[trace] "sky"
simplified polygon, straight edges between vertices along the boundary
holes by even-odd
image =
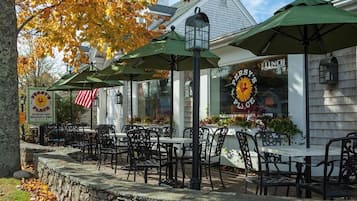
[[[257,22],[259,23],[272,16],[275,11],[289,3],[293,1],[294,0],[241,0],[242,3],[250,13]]]
[[[250,13],[256,21],[258,23],[262,22],[263,21],[273,15],[274,12],[285,5],[293,1],[294,0],[241,0],[242,3]],[[170,5],[178,1],[179,0],[169,0]]]

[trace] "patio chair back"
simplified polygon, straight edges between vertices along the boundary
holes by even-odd
[[[157,168],[159,176],[159,184],[161,181],[161,167],[165,164],[161,159],[161,150],[160,145],[159,136],[157,132],[149,129],[132,129],[127,131],[127,133],[129,144],[129,158],[130,166],[128,176],[129,177],[131,170],[134,170],[134,182],[136,179],[136,171],[141,168],[143,168],[145,172],[144,173],[144,178],[146,184],[147,182],[147,175],[148,169],[153,168]],[[151,142],[152,138],[156,138],[155,142]]]
[[[211,185],[212,190],[213,188],[212,176],[211,171],[212,167],[217,167],[219,172],[220,180],[223,187],[224,189],[225,187],[223,181],[221,169],[221,154],[224,142],[226,135],[228,132],[228,128],[226,127],[221,127],[216,129],[214,133],[212,134],[207,135],[207,139],[206,150],[208,150],[205,155],[205,158],[202,159],[202,164],[206,169],[208,166],[208,172]]]
[[[102,134],[98,134],[97,138],[98,156],[97,166],[99,171],[103,160],[105,163],[106,156],[110,156],[111,167],[113,168],[114,166],[114,173],[116,173],[117,172],[118,156],[122,154],[126,154],[128,150],[124,149],[121,149],[120,142],[113,136],[108,135],[110,134],[104,133],[100,133]]]
[[[248,176],[248,174],[257,172],[260,173],[262,172],[261,161],[261,157],[257,157],[258,162],[256,166],[253,166],[253,161],[251,155],[252,152],[254,152],[259,156],[261,155],[258,148],[258,144],[256,139],[254,136],[247,133],[241,131],[237,131],[236,134],[240,148],[240,153],[244,163],[245,169],[245,175]]]
[[[256,194],[263,194],[263,189],[266,196],[268,187],[276,187],[281,186],[288,187],[287,192],[287,196],[289,191],[289,186],[295,186],[296,184],[295,179],[288,177],[284,174],[280,174],[279,168],[275,165],[276,161],[270,161],[266,158],[264,154],[260,152],[256,137],[242,131],[237,131],[236,134],[240,148],[240,154],[243,160],[245,168],[245,188],[247,192],[247,183],[252,183],[257,185]],[[269,164],[272,162],[277,169],[277,171],[275,174],[271,175],[269,171]],[[257,162],[258,163],[254,163],[252,157],[252,153],[256,154]],[[264,164],[266,168],[264,171],[262,168]]]
[[[257,140],[258,145],[267,146],[275,146],[290,145],[291,143],[290,136],[288,135],[289,134],[272,131],[260,130],[262,131],[258,131],[255,135],[255,137]],[[274,165],[275,169],[280,171],[280,167],[277,167],[278,165],[283,166],[281,167],[285,166],[289,169],[284,173],[291,175],[291,159],[290,157],[283,159],[281,155],[270,153],[264,153],[264,157],[267,162],[269,162]],[[269,169],[269,166],[264,168]],[[266,163],[266,166],[270,164]]]
[[[107,135],[111,133],[115,133],[115,126],[110,124],[101,124],[97,126],[96,131],[98,135]]]
[[[124,125],[121,130],[121,132],[126,133],[130,130],[135,129],[143,129],[144,127],[140,125],[133,125],[127,124],[129,125]]]

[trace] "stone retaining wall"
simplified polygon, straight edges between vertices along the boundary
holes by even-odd
[[[31,153],[22,153],[24,157],[24,161],[28,161],[29,156],[34,153],[37,173],[40,180],[49,185],[50,189],[57,197],[59,201],[110,201],[114,200],[121,201],[153,201],[184,200],[230,201],[257,201],[261,200],[268,201],[276,201],[297,200],[293,198],[263,196],[247,195],[243,194],[239,195],[235,193],[206,192],[196,191],[188,189],[178,189],[162,186],[131,182],[125,180],[121,180],[116,177],[97,171],[95,165],[87,165],[79,163],[70,156],[77,156],[78,150],[70,148],[52,148],[22,143],[21,146],[21,152],[25,152],[31,150]],[[43,151],[53,151],[45,153]]]

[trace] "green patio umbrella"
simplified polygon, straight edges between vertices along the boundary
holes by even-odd
[[[54,83],[49,87],[48,86],[47,91],[63,91],[76,90],[80,90],[83,89],[79,86],[64,85],[64,83],[71,79],[71,78],[75,76],[75,74],[64,74],[59,80]]]
[[[95,75],[98,71],[95,67],[93,70],[92,66],[88,65],[82,69],[77,73],[72,76],[59,85],[60,87],[69,86],[75,87],[79,87],[83,89],[103,88],[108,87],[121,86],[124,84],[123,83],[117,80],[103,80],[98,78],[94,78],[93,75]]]
[[[171,101],[170,108],[170,136],[172,136],[173,124],[173,71],[193,70],[193,52],[185,50],[185,38],[174,31],[175,27],[173,25],[170,31],[154,39],[147,44],[125,55],[118,60],[121,61],[125,61],[136,62],[135,67],[140,68],[146,68],[166,70],[171,70],[171,90],[170,97]],[[213,68],[218,67],[218,63],[219,57],[208,51],[202,51],[200,60],[201,68]]]
[[[92,77],[93,79],[98,78],[104,80],[113,80],[130,81],[130,98],[131,96],[130,103],[131,107],[130,108],[130,113],[132,119],[133,117],[133,107],[132,82],[135,81],[151,80],[156,79],[160,79],[160,76],[156,76],[159,75],[154,71],[141,68],[135,68],[129,65],[124,64],[119,62],[116,62],[104,69],[99,71]],[[131,120],[131,124],[133,123]]]
[[[92,64],[86,66],[77,73],[72,76],[58,86],[65,87],[63,86],[79,87],[82,89],[92,90],[96,88],[101,88],[118,86],[122,86],[124,84],[123,83],[117,80],[105,80],[105,81],[98,78],[94,78],[92,77],[97,71],[97,69]],[[90,124],[92,129],[92,126],[93,110],[91,106],[91,113],[90,117],[91,119],[91,123]]]
[[[352,13],[335,7],[329,2],[321,0],[296,0],[275,12],[273,16],[260,24],[239,36],[230,44],[232,45],[247,49],[257,55],[301,54],[304,54],[304,64],[306,103],[306,146],[310,147],[309,105],[308,76],[308,54],[323,54],[331,52],[335,50],[341,49],[357,45],[357,15]],[[311,162],[309,157],[307,163]]]

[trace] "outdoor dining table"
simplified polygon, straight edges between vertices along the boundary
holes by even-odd
[[[168,179],[167,183],[170,185],[176,184],[176,180],[173,177],[173,172],[172,157],[172,153],[173,145],[176,144],[180,145],[185,144],[192,143],[192,138],[174,137],[159,137],[159,139],[160,143],[164,143],[170,145],[169,148],[168,163],[169,161],[168,172],[169,170]],[[157,142],[157,138],[150,138],[150,141],[153,142]]]
[[[115,137],[120,139],[123,138],[127,137],[127,133],[123,132],[117,132],[115,133],[110,133],[109,136]]]
[[[325,145],[312,145],[308,148],[304,145],[292,145],[288,146],[261,146],[261,151],[267,153],[276,154],[287,157],[321,157],[325,156]],[[296,162],[297,178],[297,182],[299,182],[302,175],[302,166],[304,161],[298,160],[293,160]],[[329,150],[329,155],[333,156],[337,156],[341,154],[341,148],[339,147],[331,147]],[[304,172],[305,176],[305,181],[307,182],[311,182],[311,169],[310,171],[306,171]],[[311,193],[307,191],[306,194],[308,197],[312,194]]]

